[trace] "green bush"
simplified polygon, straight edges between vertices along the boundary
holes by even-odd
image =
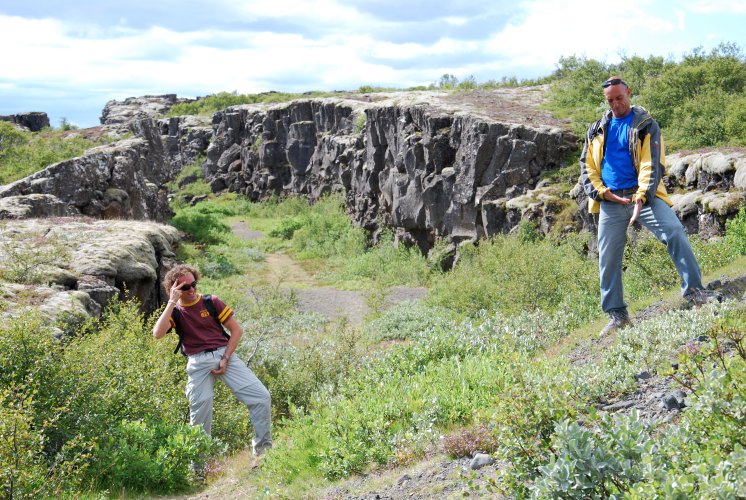
[[[209,244],[216,244],[224,241],[224,235],[230,232],[230,228],[220,220],[219,213],[213,205],[200,206],[200,204],[193,207],[187,207],[178,211],[171,220],[172,225],[182,231],[189,233],[198,242]]]
[[[439,307],[428,306],[420,302],[412,302],[406,301],[395,305],[383,313],[377,318],[364,325],[363,332],[372,340],[378,342],[388,340],[404,340],[412,338],[425,331],[434,328],[440,329],[452,323],[452,313],[446,309]]]
[[[380,287],[403,286],[426,286],[434,275],[432,267],[427,260],[417,248],[406,248],[402,245],[395,247],[391,238],[382,238],[378,245],[359,252],[346,253],[333,261],[340,266],[322,277],[337,282],[346,282],[358,287],[362,284],[373,284]]]
[[[576,423],[565,420],[557,425],[553,439],[552,448],[555,452],[548,464],[540,467],[541,477],[535,481],[531,488],[533,498],[609,498],[626,493],[631,485],[642,479],[643,457],[655,451],[655,445],[649,427],[634,413],[615,420],[607,415],[601,421],[599,434],[584,428]]]
[[[190,476],[190,462],[216,450],[206,436],[185,426],[186,402],[183,393],[184,380],[183,359],[171,354],[173,345],[153,339],[148,322],[142,317],[137,304],[114,302],[99,322],[86,322],[71,339],[56,340],[40,316],[30,311],[0,327],[0,439],[0,461],[3,470],[16,472],[0,475],[0,490],[12,497],[39,496],[58,496],[88,488],[122,488],[132,491],[175,491],[184,489]],[[227,443],[245,442],[245,436],[224,432]]]
[[[343,199],[339,196],[325,196],[315,203],[305,218],[303,226],[294,232],[291,242],[293,251],[297,258],[302,259],[327,258],[341,256],[356,256],[364,251],[366,243],[366,236],[363,230],[352,225],[343,208]]]
[[[735,255],[746,255],[746,206],[742,206],[736,217],[726,222],[726,232],[725,241],[727,245]]]
[[[296,231],[303,227],[306,221],[303,217],[288,217],[282,219],[279,224],[267,234],[271,237],[281,238],[287,240],[291,239]]]
[[[133,492],[168,493],[183,491],[188,488],[194,480],[193,464],[200,468],[206,457],[214,451],[215,443],[198,427],[191,427],[185,424],[170,424],[158,421],[150,423],[140,420],[133,421],[123,420],[104,436],[94,450],[94,459],[89,473],[97,490]]]
[[[239,270],[233,262],[227,256],[220,254],[215,254],[206,257],[204,261],[200,266],[200,270],[202,271],[203,275],[212,278],[219,278],[238,273]]]
[[[645,59],[638,56],[625,57],[616,65],[576,56],[561,58],[553,77],[549,99],[549,108],[561,116],[572,118],[573,127],[582,137],[588,125],[599,118],[607,108],[603,100],[601,83],[612,74],[619,74],[628,82],[633,91],[633,103],[647,107],[663,128],[671,150],[683,148],[695,148],[724,145],[741,146],[746,144],[743,103],[746,86],[746,59],[738,45],[724,42],[707,54],[700,47],[685,55],[679,63],[654,56]]]

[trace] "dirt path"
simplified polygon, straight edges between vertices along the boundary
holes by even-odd
[[[316,279],[300,265],[290,257],[284,254],[273,253],[266,255],[265,260],[269,279],[274,282],[280,282],[284,288],[294,291],[298,299],[300,310],[306,312],[314,312],[332,319],[340,319],[345,316],[351,325],[360,325],[365,317],[370,311],[367,294],[359,291],[340,290],[330,286],[321,286]],[[423,288],[405,287],[393,287],[388,294],[384,309],[403,301],[422,299],[427,291]],[[251,230],[245,221],[238,221],[231,225],[232,232],[237,235],[249,240],[254,240],[262,237],[262,232]]]

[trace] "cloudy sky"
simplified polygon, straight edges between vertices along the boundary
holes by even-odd
[[[267,91],[352,90],[364,85],[402,87],[431,84],[447,72],[461,79],[473,75],[479,82],[506,77],[531,78],[550,74],[561,56],[583,55],[615,63],[621,55],[662,56],[676,59],[700,45],[708,51],[722,42],[734,42],[746,52],[746,0],[664,0],[603,2],[582,0],[358,0],[115,0],[0,0],[0,115],[28,111],[47,111],[53,126],[58,126],[62,117],[82,127],[97,125],[106,101],[134,96],[174,93],[187,98],[223,91],[250,93]]]

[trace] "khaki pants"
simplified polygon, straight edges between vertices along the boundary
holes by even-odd
[[[240,401],[248,407],[255,434],[252,443],[252,448],[255,455],[259,455],[272,446],[271,431],[271,398],[270,393],[243,361],[234,354],[229,359],[225,374],[217,376],[209,372],[214,369],[218,368],[221,357],[225,351],[225,347],[215,351],[188,356],[186,393],[190,407],[190,424],[201,425],[207,434],[211,433],[213,406],[213,389],[215,380],[220,377]]]

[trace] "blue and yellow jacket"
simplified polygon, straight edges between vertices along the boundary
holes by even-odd
[[[665,153],[659,125],[643,107],[632,106],[633,117],[629,132],[629,147],[634,166],[638,176],[638,189],[633,196],[633,201],[641,198],[644,204],[653,196],[660,198],[671,207],[672,203],[667,193],[665,186],[661,181],[665,171]],[[585,144],[580,158],[581,172],[581,182],[585,192],[589,198],[589,213],[599,213],[603,194],[607,189],[601,177],[601,167],[605,149],[604,144],[607,127],[613,114],[609,109],[606,114],[588,129]]]

